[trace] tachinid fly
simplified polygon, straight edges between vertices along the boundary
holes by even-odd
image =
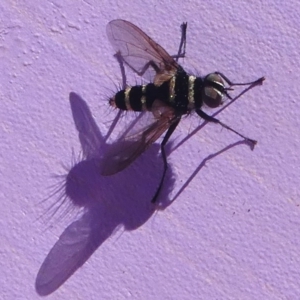
[[[125,20],[118,19],[107,23],[107,35],[119,58],[131,69],[140,76],[150,76],[154,82],[143,85],[129,86],[118,92],[109,101],[110,105],[125,111],[148,111],[152,112],[155,120],[152,124],[140,133],[126,136],[126,140],[136,141],[135,146],[130,148],[130,153],[123,154],[119,153],[114,157],[115,165],[113,169],[104,170],[102,175],[110,175],[120,171],[125,168],[132,162],[166,131],[165,135],[161,144],[161,149],[164,166],[160,184],[151,202],[155,202],[162,186],[167,168],[167,160],[164,147],[179,123],[183,115],[190,114],[193,110],[204,120],[217,123],[245,139],[255,145],[255,141],[244,136],[218,120],[208,115],[200,109],[204,105],[213,108],[220,106],[224,95],[232,100],[228,92],[233,86],[246,85],[250,88],[263,83],[264,77],[252,82],[244,83],[233,83],[220,72],[211,73],[202,78],[187,74],[183,68],[177,63],[178,59],[185,56],[186,33],[187,23],[181,24],[182,34],[178,55],[170,56],[161,46],[156,43],[145,33],[135,25]]]

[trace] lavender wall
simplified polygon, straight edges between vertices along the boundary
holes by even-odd
[[[260,1],[216,1],[212,3],[196,1],[116,1],[70,1],[40,2],[34,1],[2,1],[0,5],[1,24],[0,28],[1,168],[1,208],[0,212],[1,228],[0,275],[1,299],[40,299],[35,289],[36,276],[48,253],[64,232],[66,239],[59,240],[40,285],[40,294],[51,293],[58,281],[71,277],[47,299],[299,299],[300,262],[299,153],[300,144],[299,103],[299,22],[300,6],[298,1],[275,1],[264,4]],[[104,147],[102,135],[106,133],[116,113],[108,108],[107,100],[121,80],[120,72],[105,32],[105,25],[114,18],[123,18],[139,26],[171,53],[176,53],[179,39],[179,25],[184,21],[188,22],[187,56],[182,63],[187,70],[204,75],[215,70],[223,72],[234,81],[249,81],[265,75],[267,79],[263,85],[252,90],[218,116],[222,121],[259,142],[253,152],[244,144],[236,144],[240,138],[214,124],[209,124],[170,154],[170,170],[161,200],[172,200],[203,160],[216,153],[221,152],[205,164],[171,205],[163,211],[154,212],[149,203],[158,180],[160,165],[157,161],[155,145],[132,166],[117,177],[93,182],[85,199],[100,199],[98,207],[82,219],[68,203],[52,217],[51,204],[60,205],[58,193],[50,197],[53,185],[60,186],[65,179],[52,174],[65,174],[78,160],[78,154],[82,153],[69,102],[69,93],[73,91],[81,95],[88,105],[83,118],[73,105],[74,119],[89,126],[85,134],[95,133],[93,141]],[[173,138],[173,148],[199,124],[199,119],[194,116],[183,120]],[[85,264],[71,276],[76,259]],[[129,82],[141,82],[137,76],[129,74]],[[83,154],[96,154],[89,147]],[[129,120],[125,118],[119,122],[120,128]],[[92,124],[89,107],[97,124]],[[69,223],[74,226],[65,231]],[[93,228],[86,232],[87,224]]]

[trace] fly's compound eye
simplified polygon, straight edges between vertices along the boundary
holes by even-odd
[[[204,78],[204,85],[202,91],[202,97],[203,101],[208,107],[215,108],[221,105],[222,103],[223,94],[225,89],[224,83],[220,75],[219,75],[215,73],[211,73]]]

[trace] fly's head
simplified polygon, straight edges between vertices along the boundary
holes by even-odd
[[[225,87],[224,82],[222,78],[219,74],[215,73],[210,73],[204,78],[203,82],[202,93],[202,97],[203,101],[208,107],[215,108],[219,106],[223,103],[222,99],[224,95],[229,96],[226,91],[228,90]]]

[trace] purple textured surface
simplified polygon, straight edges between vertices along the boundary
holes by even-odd
[[[128,227],[99,232],[103,242],[85,263],[57,290],[47,299],[299,299],[300,258],[299,157],[300,140],[299,101],[299,22],[300,6],[298,1],[251,1],[201,1],[127,1],[67,1],[2,1],[0,5],[1,24],[0,29],[1,166],[0,217],[1,226],[0,277],[1,299],[39,299],[34,286],[38,271],[45,258],[64,230],[76,217],[70,213],[61,221],[59,212],[47,223],[38,217],[49,212],[44,209],[59,200],[57,194],[41,204],[51,193],[50,186],[60,181],[51,175],[67,173],[61,165],[72,166],[72,148],[76,157],[81,150],[68,99],[70,91],[78,92],[88,104],[102,134],[106,133],[116,113],[108,108],[107,98],[112,95],[120,81],[120,71],[105,33],[105,26],[111,19],[122,18],[128,20],[140,27],[171,53],[176,53],[179,39],[179,25],[184,21],[188,21],[187,56],[181,64],[188,70],[196,70],[203,75],[216,70],[223,72],[234,81],[248,81],[266,75],[265,84],[252,90],[218,116],[222,121],[259,142],[253,152],[244,143],[234,146],[209,160],[173,203],[163,211],[136,216],[146,210],[134,201],[149,202],[157,181],[158,170],[153,167],[153,151],[146,152],[124,175],[124,181],[110,181],[108,188],[112,195],[105,193],[101,197],[125,204],[120,208],[125,213],[109,218],[110,210],[100,213],[100,218],[111,221],[122,220]],[[170,173],[174,175],[174,182],[169,182],[170,194],[162,193],[172,199],[204,159],[238,141],[238,137],[214,124],[209,124],[169,155]],[[172,140],[174,146],[200,122],[194,115],[182,121]],[[62,252],[55,257],[62,266],[65,258]],[[149,187],[144,188],[140,182],[149,180]],[[135,76],[130,76],[130,82],[139,81]]]

